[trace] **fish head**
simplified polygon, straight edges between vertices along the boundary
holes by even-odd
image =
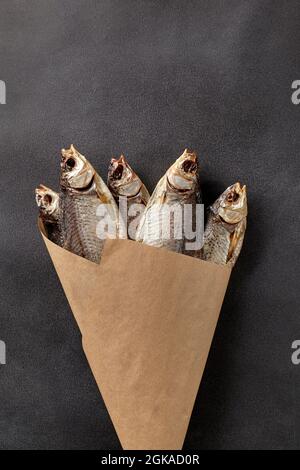
[[[53,218],[55,219],[58,213],[59,209],[59,194],[47,187],[43,185],[39,185],[35,190],[36,202],[39,208],[41,215],[45,218]]]
[[[84,156],[78,152],[72,144],[69,149],[62,149],[61,154],[61,174],[60,181],[62,188],[66,189],[77,190],[83,190],[91,185],[95,174],[95,170],[91,164],[87,160]]]
[[[198,177],[198,163],[197,156],[195,152],[190,152],[187,148],[183,153],[175,162],[169,169],[167,173],[167,177],[170,184],[174,189],[181,191],[187,190],[188,191],[194,189],[197,183]]]
[[[121,196],[132,197],[136,195],[140,190],[142,183],[140,179],[133,170],[128,163],[122,154],[119,159],[112,158],[109,166],[108,173],[108,185],[115,195]]]
[[[238,182],[233,185],[227,188],[218,200],[215,208],[215,212],[217,211],[218,214],[226,223],[233,224],[237,223],[247,216],[247,196],[246,185],[243,186]]]

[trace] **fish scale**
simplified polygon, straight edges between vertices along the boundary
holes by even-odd
[[[50,240],[54,243],[62,247],[64,243],[63,236],[61,231],[61,227],[58,220],[57,223],[52,223],[44,222],[44,227],[48,236],[49,240]]]
[[[62,192],[61,197],[61,205],[64,216],[62,223],[62,231],[64,239],[64,248],[93,262],[99,262],[101,252],[103,247],[104,241],[98,238],[96,232],[97,221],[96,214],[97,208],[99,205],[99,201],[96,194],[92,195],[70,194],[66,192]]]
[[[209,217],[207,224],[205,233],[204,244],[202,254],[203,259],[213,259],[215,263],[220,264],[226,264],[229,250],[230,246],[230,232],[225,228],[221,222],[216,221],[214,217]]]
[[[166,239],[167,238],[162,238],[161,230],[169,221],[169,217],[166,216],[166,213],[158,209],[158,214],[156,211],[154,219],[147,219],[147,229],[145,226],[145,231],[144,235],[143,242],[151,246],[160,247],[158,248],[165,247],[172,251],[178,252],[182,252],[183,248],[183,239],[176,239],[171,235],[174,234],[174,221],[173,217],[170,217],[170,237]],[[172,207],[171,203],[169,207]]]
[[[158,209],[158,213],[156,213],[152,220],[148,219],[146,223],[148,231],[145,231],[145,235],[142,242],[157,247],[165,247],[169,250],[177,252],[184,252],[185,239],[181,229],[182,238],[178,239],[174,238],[174,233],[175,227],[174,222],[174,218],[171,213],[170,220],[170,237],[163,239],[162,234],[156,239],[156,235],[159,228],[166,227],[169,221],[169,215],[164,211]],[[179,195],[166,184],[166,189],[165,198],[170,209],[177,206],[180,210],[183,218],[183,213],[184,205],[190,203],[188,204],[196,203],[196,200],[194,192],[187,194]],[[165,180],[163,184],[167,183]]]

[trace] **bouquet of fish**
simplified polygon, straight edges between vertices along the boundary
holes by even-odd
[[[144,244],[165,249],[222,265],[234,266],[242,246],[246,228],[247,210],[247,202],[246,187],[236,183],[226,189],[208,210],[206,226],[204,222],[199,177],[199,167],[196,154],[186,149],[159,181],[151,196],[141,179],[131,167],[123,155],[118,159],[112,158],[108,170],[107,186],[88,160],[72,145],[69,150],[63,149],[60,167],[60,189],[59,194],[42,184],[36,190],[36,199],[40,216],[49,239],[61,247],[92,262],[99,263],[106,238],[124,239],[128,238]]]
[[[73,145],[67,150],[62,150],[60,169],[60,189],[58,193],[41,184],[36,190],[36,200],[39,210],[39,224],[40,230],[82,335],[82,346],[121,443],[124,449],[174,450],[182,447],[231,272],[241,250],[246,229],[247,209],[246,187],[237,182],[226,189],[208,209],[205,223],[200,184],[198,163],[196,154],[187,150],[172,164],[158,183],[151,196],[142,180],[131,167],[123,155],[110,161],[106,184],[88,160]]]

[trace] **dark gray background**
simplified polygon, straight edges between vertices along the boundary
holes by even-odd
[[[36,227],[36,210],[33,190],[41,182],[58,189],[60,148],[75,143],[105,177],[110,156],[124,152],[151,190],[171,162],[187,147],[197,150],[202,168],[201,179],[206,202],[210,202],[226,187],[237,180],[248,185],[250,211],[247,235],[242,254],[232,276],[201,387],[186,438],[185,449],[294,449],[300,447],[300,368],[291,364],[291,342],[300,338],[299,285],[299,144],[300,108],[291,103],[291,82],[300,78],[300,9],[298,1],[178,1],[0,0],[0,78],[7,83],[7,104],[0,107],[1,172],[0,251],[1,286],[0,339],[6,341],[8,350],[7,365],[0,367],[0,449],[120,449],[119,443],[82,351],[80,336],[59,282]]]

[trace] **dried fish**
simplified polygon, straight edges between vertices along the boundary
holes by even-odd
[[[190,255],[194,254],[194,249],[188,247],[193,245],[191,236],[187,237],[187,229],[192,230],[192,225],[196,214],[196,224],[202,223],[199,220],[197,207],[201,202],[201,197],[198,176],[198,164],[196,154],[186,149],[184,152],[166,172],[157,185],[148,203],[138,228],[136,239],[143,243],[157,247],[163,247],[169,250]],[[197,233],[201,234],[201,228],[198,227]]]
[[[247,221],[247,201],[246,186],[241,187],[239,182],[227,188],[209,209],[208,219],[204,234],[204,244],[199,256],[205,260],[224,265],[234,266],[242,248]]]
[[[110,164],[108,172],[108,186],[116,200],[120,205],[123,219],[127,222],[128,237],[134,240],[136,237],[136,230],[145,208],[150,198],[149,192],[139,177],[130,166],[124,156],[122,154],[119,159],[112,158]]]
[[[62,231],[64,239],[64,248],[93,262],[99,262],[106,237],[110,237],[114,238],[118,237],[118,209],[113,197],[104,182],[86,158],[77,151],[72,144],[69,150],[62,149],[61,172],[60,185],[61,183],[60,205],[62,213]],[[99,217],[103,218],[99,222]]]
[[[61,221],[60,199],[59,194],[47,187],[43,185],[39,185],[39,187],[35,189],[36,200],[39,210],[40,216],[49,239],[60,246],[63,246],[63,240],[60,221]]]

